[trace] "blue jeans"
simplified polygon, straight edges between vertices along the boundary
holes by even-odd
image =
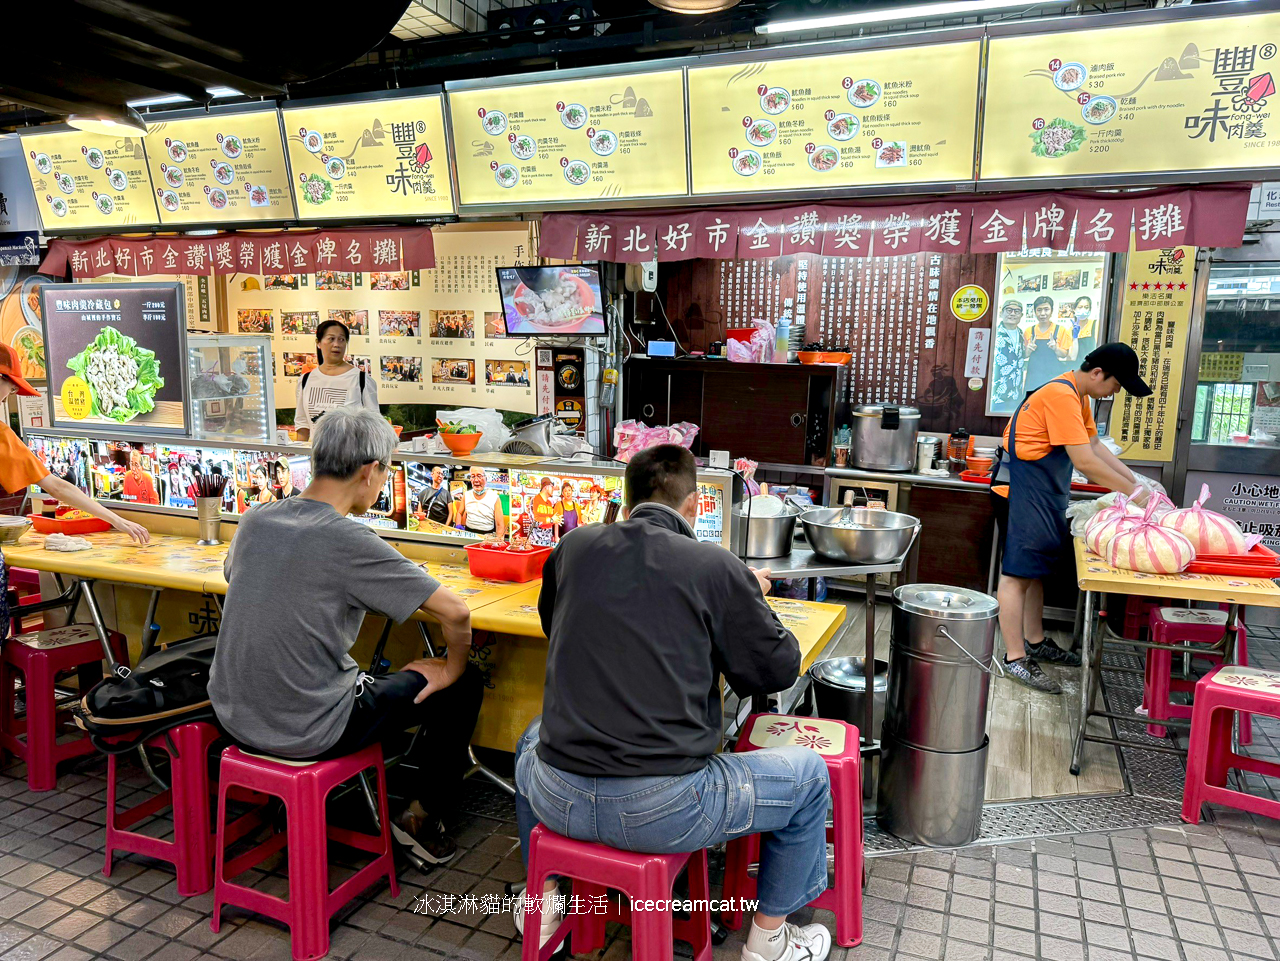
[[[751,833],[761,833],[761,858],[757,883],[758,911],[769,916],[786,916],[815,899],[827,887],[826,818],[830,788],[826,764],[816,752],[797,747],[712,755],[703,770],[676,776],[594,778],[568,773],[545,764],[536,754],[540,718],[535,718],[520,739],[516,753],[517,817],[523,855],[527,864],[530,833],[537,822],[562,836],[650,854],[693,852]]]

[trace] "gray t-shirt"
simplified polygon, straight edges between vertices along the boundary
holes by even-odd
[[[340,739],[352,709],[359,668],[348,652],[357,639],[366,611],[403,622],[437,590],[439,582],[398,552],[371,529],[337,513],[331,505],[302,496],[256,506],[241,519],[223,568],[229,585],[208,690],[216,715],[230,735],[245,744],[283,757],[306,758],[326,751]]]

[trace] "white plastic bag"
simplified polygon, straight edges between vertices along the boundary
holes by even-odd
[[[441,422],[459,422],[465,425],[474,425],[483,435],[473,451],[477,453],[496,452],[513,436],[512,431],[505,425],[501,414],[494,409],[464,408],[451,411],[438,411],[436,416]]]

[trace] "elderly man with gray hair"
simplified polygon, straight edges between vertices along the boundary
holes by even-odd
[[[343,408],[328,413],[316,427],[312,445],[312,481],[300,496],[260,505],[242,518],[223,567],[229,586],[208,688],[212,705],[227,734],[249,749],[288,759],[319,760],[347,755],[377,741],[385,745],[404,737],[407,728],[421,725],[431,736],[417,738],[413,758],[422,776],[422,789],[395,821],[392,831],[426,863],[445,863],[456,854],[456,844],[444,834],[442,816],[469,766],[468,748],[483,694],[482,678],[467,662],[471,641],[470,613],[464,602],[371,530],[346,515],[369,511],[386,482],[397,439],[386,421],[371,409]],[[350,653],[367,611],[400,623],[421,609],[441,624],[448,657],[413,661],[396,673],[375,677],[360,672]]]

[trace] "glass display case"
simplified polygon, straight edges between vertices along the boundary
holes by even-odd
[[[274,403],[271,340],[268,336],[224,335],[193,335],[188,338],[188,379],[190,394],[192,435],[196,439],[240,439],[269,443],[275,440],[275,407]]]

